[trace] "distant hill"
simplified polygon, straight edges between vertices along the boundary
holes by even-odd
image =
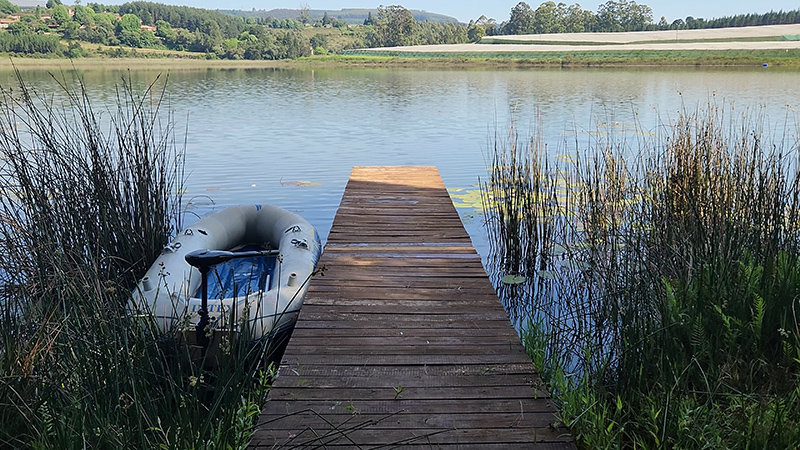
[[[23,9],[28,9],[28,8],[32,9],[39,5],[42,8],[44,8],[46,4],[46,0],[11,0],[11,4],[12,3],[18,6]]]
[[[349,24],[362,24],[370,12],[377,17],[377,9],[368,9],[347,8],[339,10],[309,10],[309,16],[312,21],[321,20],[327,11],[329,17],[343,20]],[[296,9],[286,9],[256,10],[255,8],[249,11],[243,10],[218,10],[221,12],[227,14],[244,17],[286,19],[297,19],[300,15],[300,10]],[[423,22],[425,21],[439,23],[458,23],[457,19],[453,17],[435,13],[419,10],[409,10],[417,21]]]

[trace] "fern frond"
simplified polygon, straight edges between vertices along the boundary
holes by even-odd
[[[756,337],[760,338],[762,334],[762,327],[765,311],[765,303],[761,295],[755,294],[754,297],[753,308],[752,327]]]

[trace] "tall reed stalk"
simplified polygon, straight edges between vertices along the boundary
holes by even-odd
[[[224,356],[220,371],[208,372],[192,360],[187,350],[170,335],[161,336],[150,320],[127,314],[124,308],[137,281],[178,228],[183,154],[175,143],[172,117],[161,109],[167,83],[159,78],[139,94],[128,78],[119,85],[115,105],[102,109],[92,105],[83,82],[55,76],[56,94],[44,95],[30,88],[18,74],[19,87],[0,92],[0,448],[97,448],[243,448],[268,387],[268,374],[247,354],[260,349],[236,342]]]
[[[498,281],[498,288],[528,325],[525,333],[532,355],[561,400],[562,416],[586,446],[700,447],[704,446],[788,448],[800,446],[800,321],[800,184],[797,141],[766,134],[767,118],[757,111],[727,118],[735,110],[711,104],[707,110],[685,111],[658,135],[638,138],[635,147],[610,132],[556,165],[535,136],[527,146],[520,144],[513,129],[511,141],[495,145],[492,175],[483,188],[491,208],[487,224],[497,273],[525,275],[525,282],[516,286]]]

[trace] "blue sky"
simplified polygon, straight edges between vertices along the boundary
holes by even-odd
[[[398,4],[410,9],[419,9],[453,16],[464,22],[477,18],[482,14],[501,22],[508,19],[512,9],[520,0],[376,0],[198,0],[157,0],[161,3],[185,5],[213,9],[262,9],[285,8],[298,9],[305,3],[312,9],[329,9],[336,10],[349,7],[376,7],[381,4],[387,5]],[[711,18],[746,13],[764,13],[770,10],[787,10],[800,9],[800,3],[796,0],[779,0],[755,2],[751,0],[715,0],[711,1],[685,0],[641,0],[636,3],[649,5],[652,9],[656,23],[663,15],[670,21],[691,15],[696,18]],[[591,1],[576,1],[585,9],[595,10],[604,1],[593,0]],[[535,0],[527,2],[534,8],[543,2]],[[99,3],[120,3],[123,1],[119,0]],[[577,3],[573,0],[564,2],[568,4]]]

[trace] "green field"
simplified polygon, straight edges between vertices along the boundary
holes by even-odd
[[[800,50],[617,50],[542,52],[418,52],[380,50],[353,50],[345,51],[342,60],[347,62],[347,57],[375,57],[403,59],[435,60],[450,59],[460,63],[513,63],[523,66],[638,66],[661,65],[690,66],[760,66],[764,64],[785,67],[800,67]]]

